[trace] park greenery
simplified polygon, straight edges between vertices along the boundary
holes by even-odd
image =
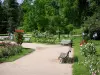
[[[0,48],[0,58],[5,57],[11,56],[21,52],[22,51],[22,47],[18,45],[14,44],[12,44],[9,42],[2,42],[0,45],[1,45]]]
[[[0,63],[5,62],[10,62],[22,57],[23,56],[24,56],[34,51],[35,50],[24,48],[20,45],[13,43],[9,42],[5,41],[7,42],[0,42]]]
[[[15,0],[4,0],[4,2],[3,2],[0,0],[0,28],[0,33],[6,33],[8,32],[13,33],[15,29],[23,29],[27,32],[32,32],[38,30],[38,32],[46,32],[46,31],[50,33],[51,34],[68,34],[72,33],[73,30],[76,29],[83,27],[83,32],[85,27],[88,31],[87,33],[89,33],[91,37],[92,36],[94,32],[98,32],[98,36],[100,34],[99,31],[100,27],[99,23],[100,19],[99,20],[100,8],[100,1],[98,0],[24,0],[22,4],[17,4],[19,3]]]
[[[73,75],[83,75],[81,74],[86,75],[99,75],[100,73],[100,64],[99,66],[100,62],[100,41],[94,40],[88,40],[88,41],[87,45],[86,43],[81,46],[80,45],[80,41],[83,39],[79,37],[74,37],[73,43],[74,41],[74,47],[73,45],[74,49],[74,53],[75,61],[73,65]]]
[[[100,42],[99,44],[100,41],[92,40],[94,38],[93,35],[96,33],[98,37],[95,37],[95,38],[95,39],[100,40],[100,0],[23,0],[23,3],[21,4],[18,3],[17,0],[4,0],[4,2],[1,1],[3,0],[0,0],[0,35],[3,36],[11,34],[15,34],[15,38],[14,40],[19,44],[14,44],[2,42],[0,48],[0,61],[2,61],[2,60],[10,57],[15,56],[21,53],[23,54],[24,49],[21,46],[22,43],[24,38],[22,34],[27,33],[32,34],[29,41],[26,42],[34,42],[54,44],[57,43],[57,44],[63,39],[69,39],[73,40],[74,53],[75,61],[73,67],[73,75],[99,75],[100,71],[100,65],[99,67],[100,62],[100,58],[99,60],[100,54]],[[79,45],[82,40],[84,40],[88,43],[85,43],[81,48]],[[83,38],[80,38],[80,37],[83,32],[84,34]],[[74,35],[80,35],[76,37]],[[21,32],[19,32],[20,31],[25,31],[23,32],[25,33]],[[24,53],[30,53],[28,52],[24,51],[26,52]],[[18,31],[18,32],[16,32],[17,29]],[[76,60],[77,58],[77,62]]]
[[[99,63],[100,65],[99,55],[98,57],[97,52],[94,44],[92,43],[88,43],[84,45],[81,47],[81,56],[82,54],[85,58],[83,63],[88,69],[89,67],[89,69],[90,74],[94,75],[93,74],[99,75],[100,71],[99,73],[100,68]]]

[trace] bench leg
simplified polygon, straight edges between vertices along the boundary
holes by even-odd
[[[60,63],[65,63],[65,60],[62,58],[58,59],[60,60]]]

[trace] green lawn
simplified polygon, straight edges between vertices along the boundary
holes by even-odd
[[[22,52],[16,55],[8,57],[9,58],[0,58],[0,62],[11,62],[16,60],[24,56],[29,54],[30,53],[34,51],[35,50],[24,48],[23,48]]]
[[[0,34],[0,36],[8,36],[8,34]]]
[[[79,47],[81,39],[80,37],[76,37],[78,38],[74,38],[73,43],[74,41],[74,47],[73,45],[74,49],[74,57],[77,57],[78,59],[78,61],[75,60],[74,64],[73,65],[73,75],[90,75],[88,70],[89,69],[85,67],[82,63],[82,62],[84,59],[84,58],[80,53],[80,45]],[[91,41],[95,44],[98,54],[100,54],[100,41],[97,41],[93,40]]]

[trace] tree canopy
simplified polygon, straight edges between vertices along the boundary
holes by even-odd
[[[13,33],[15,29],[16,27],[17,29],[17,27],[20,23],[20,7],[16,0],[4,0],[3,4],[1,1],[0,4],[0,18],[1,24],[0,22],[1,28],[1,32],[4,31],[2,32],[7,33],[7,31],[11,33]]]
[[[37,30],[41,32],[47,31],[54,34],[58,31],[60,31],[60,33],[69,33],[69,31],[70,27],[75,28],[80,28],[84,23],[85,25],[85,21],[87,21],[89,17],[91,17],[97,12],[98,12],[100,5],[100,0],[24,0],[22,4],[18,4],[16,0],[4,0],[4,4],[3,2],[2,4],[0,0],[0,26],[3,25],[5,29],[9,31],[9,32],[13,32],[15,28],[16,28],[20,27],[26,31],[32,31]],[[3,29],[4,28],[0,29],[3,30]]]

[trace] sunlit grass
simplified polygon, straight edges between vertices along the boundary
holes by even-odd
[[[74,62],[73,67],[73,75],[90,75],[88,68],[85,67],[82,63],[82,62],[84,59],[84,58],[80,53],[80,45],[81,37],[78,37],[73,40],[74,44],[73,49],[74,47],[74,56],[78,58],[78,62]],[[97,50],[97,54],[99,54],[100,56],[100,41],[94,40],[91,41],[95,44]]]

